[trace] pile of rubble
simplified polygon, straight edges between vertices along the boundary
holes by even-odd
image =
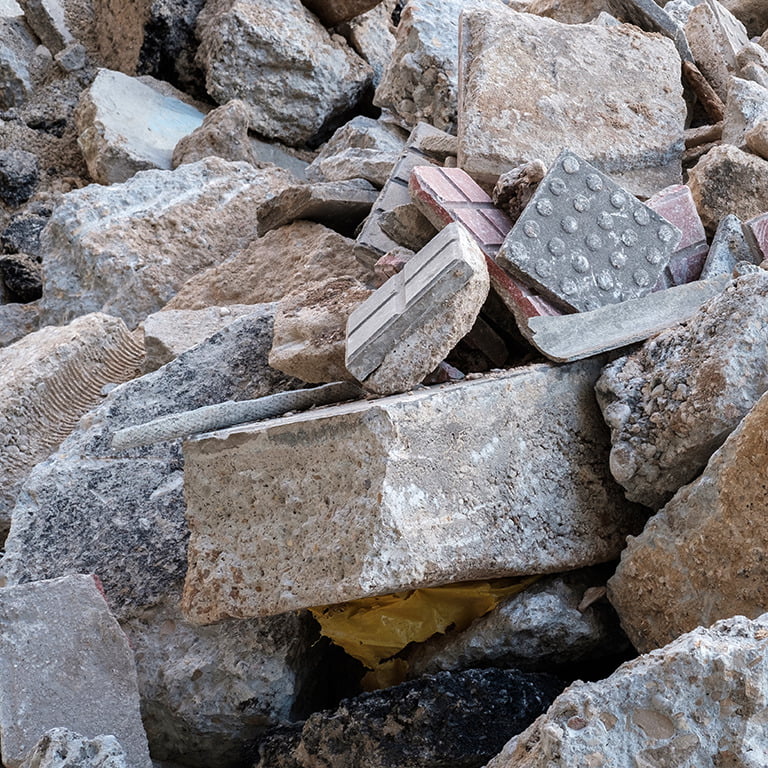
[[[766,510],[768,447],[768,5],[759,0],[21,0],[0,0],[0,543],[0,755],[4,768],[237,768],[481,768],[768,765],[768,571],[758,515]]]

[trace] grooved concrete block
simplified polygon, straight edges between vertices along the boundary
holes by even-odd
[[[90,738],[105,734],[114,735],[125,750],[130,768],[152,768],[148,747],[140,716],[136,669],[127,639],[111,614],[93,576],[73,575],[51,580],[34,582],[0,590],[0,744],[3,764],[9,768],[17,768],[43,735],[52,728],[65,727]]]
[[[565,146],[597,167],[635,194],[647,197],[666,186],[681,182],[681,161],[686,110],[680,79],[680,57],[671,40],[624,25],[608,28],[585,24],[569,25],[499,7],[495,10],[465,11],[460,27],[459,151],[458,165],[475,178],[493,183],[504,172],[537,158],[550,165]],[[514,83],[514,87],[502,87],[499,83]]]
[[[155,168],[169,170],[173,167],[172,160],[174,148],[179,141],[203,124],[204,115],[193,107],[177,99],[165,96],[136,79],[107,69],[101,69],[90,87],[83,92],[77,107],[76,122],[78,133],[78,143],[92,178],[103,185],[125,182],[139,171]]]
[[[346,368],[368,389],[381,394],[404,391],[417,384],[438,365],[471,329],[488,294],[489,280],[484,255],[469,234],[458,224],[451,224],[431,240],[429,244],[405,264],[404,269],[386,282],[350,314],[347,324],[346,345]]]
[[[623,547],[624,537],[643,524],[640,509],[626,503],[607,473],[607,440],[591,391],[600,366],[599,360],[558,367],[540,365],[374,401],[337,406],[208,435],[185,443],[185,479],[191,539],[182,608],[193,621],[207,624],[229,616],[265,615],[441,583],[506,575],[557,572],[613,559]]]

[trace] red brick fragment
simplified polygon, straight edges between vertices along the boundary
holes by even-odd
[[[759,254],[759,260],[764,261],[768,258],[768,212],[759,215],[751,219],[744,223],[744,234],[752,248],[755,252]]]

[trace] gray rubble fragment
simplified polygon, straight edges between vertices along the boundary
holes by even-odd
[[[728,94],[723,124],[722,140],[741,149],[746,149],[746,134],[760,122],[768,119],[768,88],[750,80],[746,80],[735,77],[731,77],[728,88]]]
[[[46,732],[27,756],[19,768],[133,768],[127,763],[128,758],[118,740],[113,735],[99,735],[94,738],[87,738],[66,728],[57,727]]]
[[[750,246],[745,236],[741,220],[733,214],[729,214],[722,219],[711,243],[701,276],[702,281],[710,279],[718,275],[730,275],[739,262],[747,261],[757,264],[761,259]]]

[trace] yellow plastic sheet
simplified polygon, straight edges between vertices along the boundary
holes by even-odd
[[[368,678],[372,685],[399,682],[405,677],[405,663],[400,660],[386,661],[413,642],[423,642],[436,633],[442,633],[450,628],[460,631],[467,628],[471,622],[493,609],[503,600],[522,591],[538,577],[521,578],[459,583],[351,601],[343,604],[314,608],[310,610],[321,625],[321,633],[377,674]]]

